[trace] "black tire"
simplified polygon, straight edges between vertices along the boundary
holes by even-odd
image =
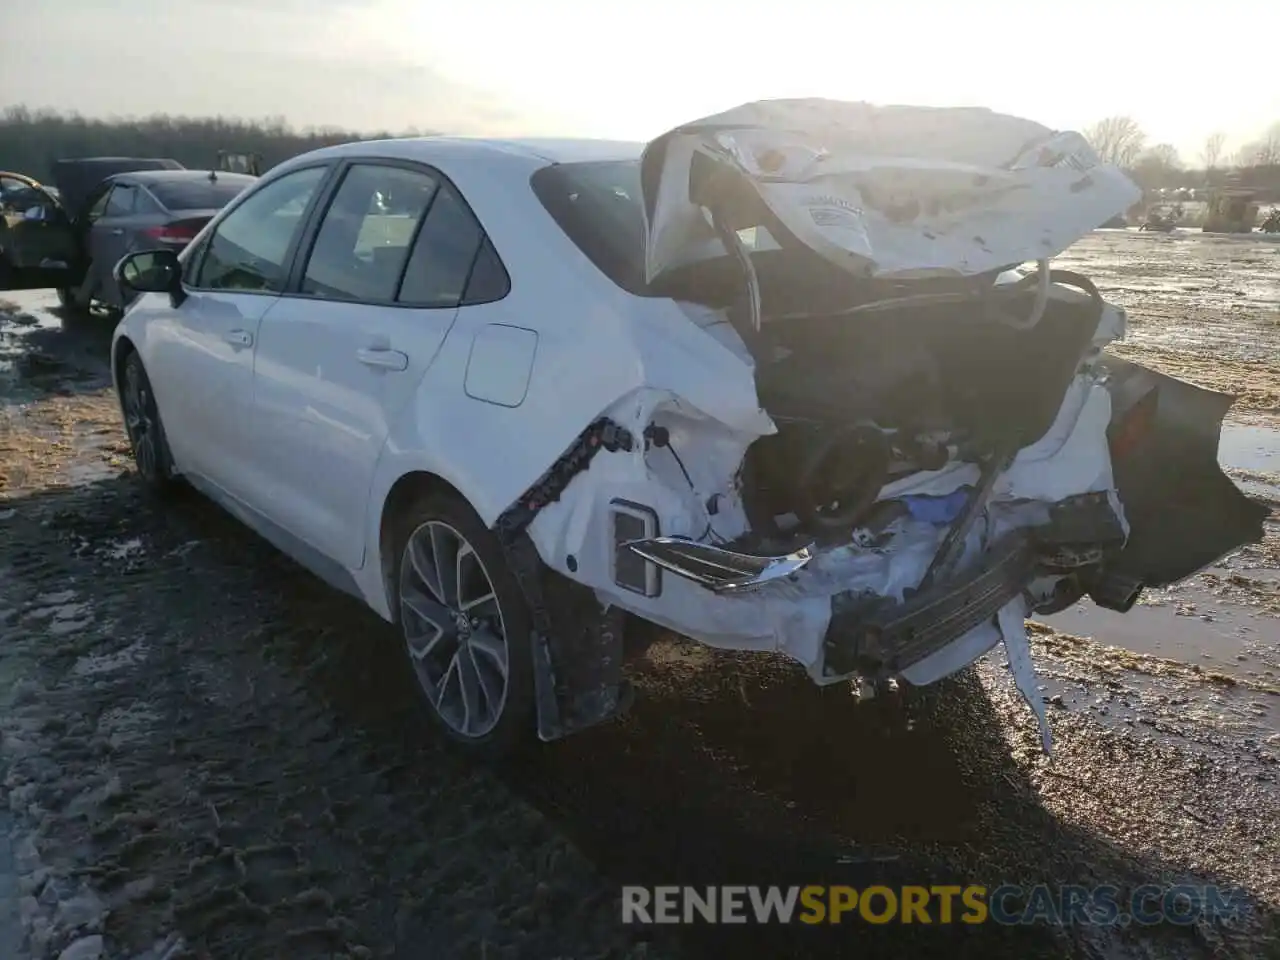
[[[58,288],[56,292],[59,302],[65,313],[78,316],[85,315],[89,312],[89,306],[78,299],[74,288]]]
[[[536,729],[535,698],[532,652],[530,648],[531,617],[524,595],[510,570],[498,540],[464,499],[451,491],[433,491],[420,497],[397,518],[389,545],[393,558],[390,596],[401,654],[421,707],[435,727],[460,751],[484,761],[496,761],[530,744]],[[505,641],[507,671],[504,694],[491,729],[475,735],[459,732],[455,722],[448,721],[434,702],[420,671],[431,666],[413,655],[409,636],[412,620],[424,623],[404,602],[406,548],[414,534],[435,529],[441,524],[462,536],[478,560],[496,599],[497,617]],[[471,676],[478,677],[477,657],[471,654]],[[463,657],[462,641],[448,640],[458,649],[457,658]],[[409,573],[408,580],[413,580],[417,573]],[[458,683],[462,683],[460,667]]]
[[[169,495],[175,486],[173,464],[160,414],[151,386],[141,359],[136,352],[130,351],[123,361],[120,380],[120,400],[125,419],[125,425],[139,478],[150,493],[158,495]]]

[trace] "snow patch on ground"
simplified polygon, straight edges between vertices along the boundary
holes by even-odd
[[[104,654],[87,654],[76,661],[72,668],[72,674],[79,677],[98,676],[114,672],[127,667],[139,665],[144,662],[149,651],[147,646],[141,641],[136,641],[123,649]]]
[[[135,537],[130,539],[117,541],[102,553],[111,560],[126,560],[141,554],[145,551],[141,537]]]

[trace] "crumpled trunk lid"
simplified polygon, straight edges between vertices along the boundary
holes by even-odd
[[[646,224],[646,272],[649,285],[662,290],[665,275],[705,262],[722,261],[726,251],[702,208],[710,208],[735,231],[763,225],[780,249],[814,254],[856,275],[889,280],[978,276],[1028,261],[1051,257],[1141,198],[1139,189],[1121,170],[1102,163],[1080,134],[1057,132],[1032,121],[977,108],[930,108],[809,99],[758,101],[674,129],[647,144],[641,162]]]

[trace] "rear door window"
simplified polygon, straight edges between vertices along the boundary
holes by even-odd
[[[104,186],[96,189],[92,195],[93,198],[86,214],[86,219],[90,222],[94,221],[102,217],[106,208],[112,188],[109,186]]]
[[[135,199],[133,215],[138,216],[151,216],[163,214],[164,210],[146,188],[136,188],[135,193]]]
[[[371,163],[358,163],[349,168],[319,227],[302,280],[302,293],[329,299],[368,302],[393,302],[413,239],[437,192],[438,180],[424,171]]]
[[[416,240],[405,273],[398,299],[403,304],[426,307],[451,308],[466,303],[490,302],[501,299],[509,292],[509,280],[506,271],[481,226],[458,191],[446,182],[441,187]],[[473,270],[479,271],[472,285]]]
[[[196,287],[212,290],[278,293],[284,288],[290,255],[301,228],[304,215],[328,171],[327,167],[310,167],[284,175],[257,189],[225,217],[209,239],[199,268]]]
[[[135,212],[137,193],[137,188],[131,184],[116,183],[112,188],[107,200],[104,217],[115,217],[130,216]]]

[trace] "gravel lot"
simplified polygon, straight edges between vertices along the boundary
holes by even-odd
[[[622,958],[768,956],[1096,957],[1280,957],[1280,515],[1273,514],[1268,539],[1121,618],[1072,609],[1035,628],[1034,647],[1056,743],[1053,759],[1041,757],[1034,723],[997,656],[916,698],[857,702],[847,689],[818,691],[784,664],[665,641],[637,666],[638,704],[625,720],[551,746],[495,772],[466,764],[437,746],[416,717],[381,621],[322,585],[194,494],[161,513],[135,487],[105,367],[106,321],[61,319],[43,294],[13,294],[0,317],[0,957],[145,957]],[[1098,231],[1063,258],[1131,311],[1131,339],[1116,352],[1242,396],[1233,426],[1232,472],[1258,497],[1280,500],[1280,242]],[[1242,924],[1186,927],[906,927],[638,929],[619,923],[620,883],[867,883],[1219,883],[1248,889],[1253,910]]]

